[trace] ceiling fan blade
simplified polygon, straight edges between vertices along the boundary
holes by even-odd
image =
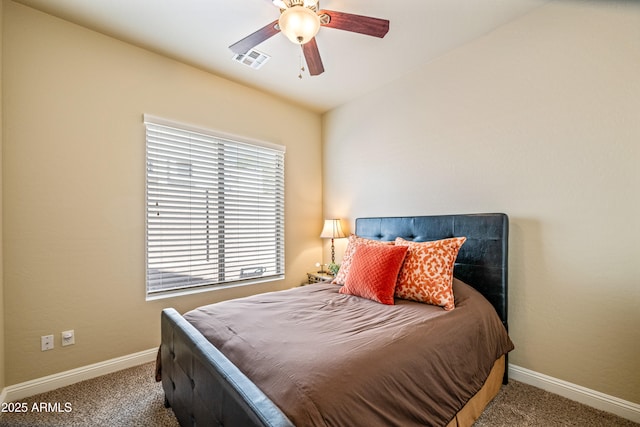
[[[317,15],[327,15],[330,19],[328,23],[322,23],[323,26],[342,30],[349,31],[382,38],[386,35],[389,29],[389,20],[382,19],[328,10],[320,10]]]
[[[236,54],[243,54],[248,52],[252,48],[263,42],[281,31],[278,26],[278,20],[276,20],[271,23],[233,44],[228,47]]]
[[[315,38],[314,38],[302,46],[303,51],[309,72],[311,76],[315,76],[320,74],[324,72],[324,68],[322,62]]]

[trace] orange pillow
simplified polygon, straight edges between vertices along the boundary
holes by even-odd
[[[380,245],[364,245],[357,248],[354,253],[349,272],[344,285],[338,292],[345,294],[349,294],[365,298],[385,304],[394,305],[394,291],[398,275],[408,249],[404,246]]]
[[[348,243],[343,256],[342,263],[338,272],[332,282],[335,284],[344,284],[347,276],[348,276],[354,252],[359,246],[380,245],[393,245],[394,241],[381,241],[363,238],[352,234],[349,237]]]
[[[454,309],[453,280],[453,272],[454,264],[461,246],[466,241],[466,237],[453,238],[427,242],[411,242],[398,237],[395,242],[396,246],[408,246],[408,252],[403,267],[399,274],[395,291],[395,296],[399,298],[421,302],[444,307],[448,311]]]

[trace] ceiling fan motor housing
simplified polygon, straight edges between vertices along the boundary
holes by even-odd
[[[312,9],[312,10],[317,11],[319,6],[319,0],[273,0],[273,4],[278,7],[282,10],[296,6],[300,6]]]

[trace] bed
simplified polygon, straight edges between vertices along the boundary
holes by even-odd
[[[408,242],[425,242],[465,237],[454,266],[455,309],[448,311],[438,306],[399,299],[388,305],[340,292],[340,285],[322,283],[205,306],[181,315],[174,309],[164,309],[161,316],[162,339],[159,360],[166,405],[172,408],[181,426],[204,426],[419,425],[470,426],[507,379],[506,355],[513,347],[507,335],[507,283],[508,217],[501,214],[360,218],[356,220],[355,234],[361,239],[391,243],[398,238]],[[468,313],[483,312],[481,321],[469,318]],[[480,328],[490,323],[490,333]],[[427,356],[435,361],[426,364]],[[297,329],[303,323],[307,329]]]

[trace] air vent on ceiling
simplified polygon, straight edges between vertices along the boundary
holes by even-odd
[[[254,69],[258,69],[262,67],[271,57],[267,55],[254,49],[252,49],[244,54],[238,54],[234,55],[233,59],[241,63]]]

